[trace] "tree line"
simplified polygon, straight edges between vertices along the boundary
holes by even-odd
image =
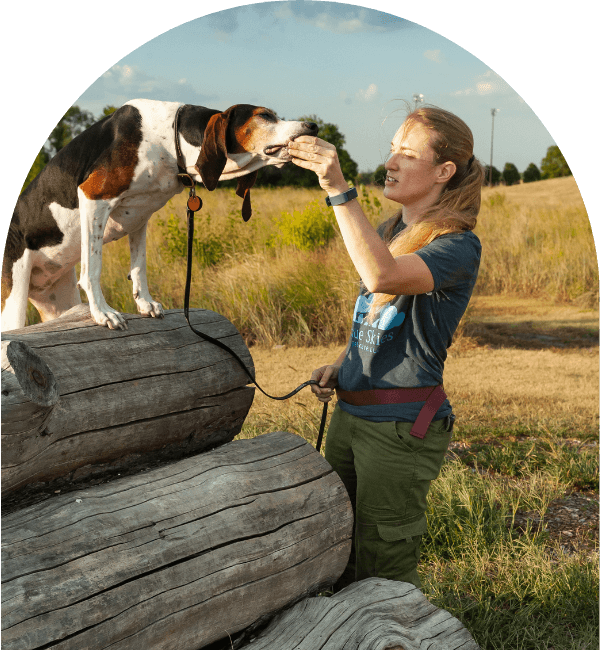
[[[91,125],[116,111],[114,106],[108,105],[104,108],[100,116],[96,117],[90,112],[73,105],[65,114],[54,128],[38,154],[23,184],[22,192],[57,152]],[[501,172],[493,166],[491,170],[491,185],[502,183],[509,185],[532,182],[540,180],[573,175],[558,145],[551,145],[548,149],[539,169],[532,161],[522,174],[513,163],[507,162]],[[351,157],[345,148],[345,137],[340,131],[337,125],[325,122],[314,114],[300,117],[298,121],[313,121],[319,126],[319,137],[336,147],[345,178],[355,184],[370,184],[383,185],[386,173],[385,167],[382,163],[375,171],[358,173],[358,165]],[[284,186],[318,187],[317,175],[294,165],[286,165],[281,168],[270,166],[262,168],[255,185],[273,187]],[[490,165],[486,166],[485,184],[490,185]],[[223,186],[235,186],[236,180],[222,182]]]
[[[513,163],[507,162],[502,172],[492,165],[491,180],[492,186],[502,183],[506,185],[519,184],[521,180],[525,183],[541,180],[573,175],[563,155],[558,146],[553,145],[548,147],[546,155],[541,162],[541,169],[532,162],[522,174]],[[374,172],[367,172],[358,174],[356,180],[360,184],[370,184],[383,185],[386,173],[385,167],[382,163]],[[490,185],[490,166],[485,165],[485,186]]]

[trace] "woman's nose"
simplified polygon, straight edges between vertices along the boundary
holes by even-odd
[[[384,166],[386,170],[398,169],[398,158],[397,154],[390,154],[390,155]]]

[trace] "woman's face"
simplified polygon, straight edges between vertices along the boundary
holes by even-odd
[[[419,123],[415,123],[407,130],[405,123],[401,126],[395,135],[392,143],[390,156],[385,165],[387,173],[384,191],[384,197],[407,206],[419,203],[430,204],[435,201],[443,189],[443,185],[440,181],[439,168],[435,164],[435,154],[429,143],[433,136],[432,131]]]

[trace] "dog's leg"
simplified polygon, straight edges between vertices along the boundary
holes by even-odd
[[[11,271],[12,277],[12,286],[2,311],[2,332],[25,327],[29,288],[32,264],[32,250],[25,248],[23,255],[17,260],[13,264]]]
[[[127,324],[125,319],[122,315],[107,304],[101,289],[100,281],[102,262],[102,251],[104,231],[114,203],[110,201],[88,199],[82,190],[78,188],[78,193],[81,227],[81,268],[79,285],[87,294],[91,314],[97,324],[107,326],[111,329],[127,329]]]
[[[149,293],[147,281],[146,246],[146,239],[147,221],[144,226],[135,232],[129,234],[129,240],[131,264],[131,278],[133,286],[133,296],[140,314],[147,317],[150,316],[160,318],[164,317],[164,312],[161,304],[153,300]]]

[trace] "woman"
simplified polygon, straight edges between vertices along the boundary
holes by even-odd
[[[355,528],[349,565],[336,586],[336,590],[354,581],[376,576],[421,585],[417,571],[421,537],[426,531],[426,499],[431,480],[437,477],[451,438],[454,415],[441,385],[447,350],[472,293],[480,263],[481,244],[472,232],[479,212],[484,171],[473,155],[473,135],[465,123],[453,114],[438,108],[422,107],[409,115],[394,137],[387,163],[384,196],[402,205],[400,212],[375,231],[343,177],[335,148],[317,137],[302,136],[287,145],[294,164],[315,172],[333,207],[346,248],[363,282],[353,315],[353,330],[347,348],[334,363],[315,370],[312,376],[320,384],[311,388],[320,401],[329,401],[335,389],[338,400],[327,434],[325,456],[347,487],[355,514]]]

